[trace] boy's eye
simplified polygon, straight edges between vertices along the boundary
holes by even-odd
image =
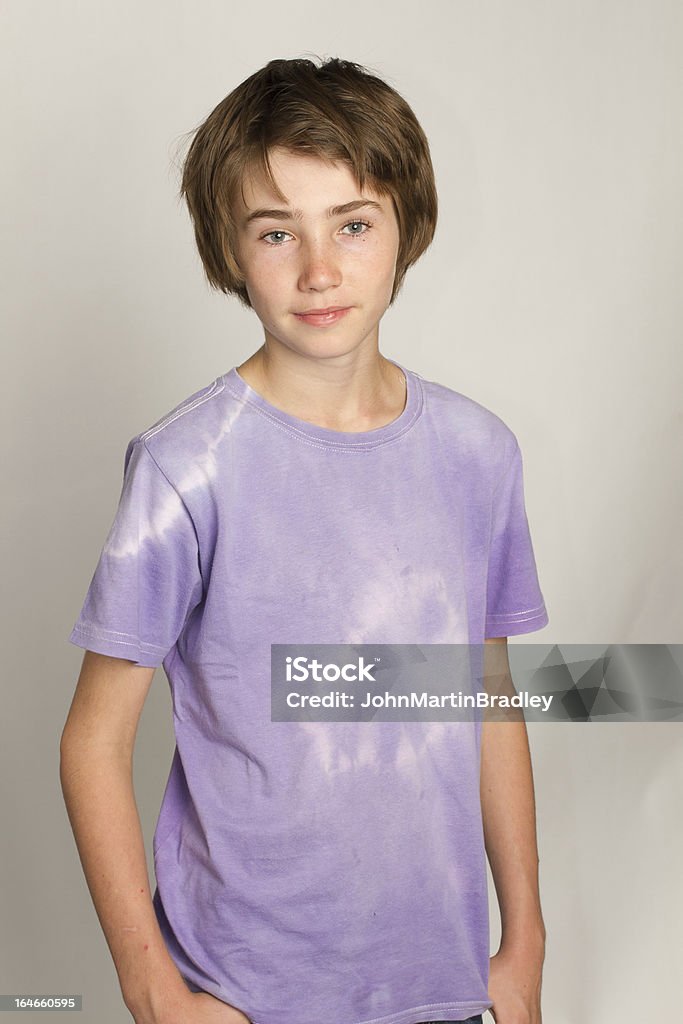
[[[364,221],[357,220],[348,223],[344,226],[344,230],[347,228],[360,228],[364,230],[354,230],[349,233],[353,235],[362,234],[366,233],[365,229],[369,229],[371,226],[368,222]]]
[[[262,238],[265,240],[274,239],[269,244],[277,245],[281,244],[283,240],[282,236],[286,236],[288,234],[286,232],[279,230],[274,230],[263,235]],[[281,236],[279,237],[273,237],[275,236]]]

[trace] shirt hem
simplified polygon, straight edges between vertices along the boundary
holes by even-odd
[[[432,1021],[465,1021],[470,1017],[485,1013],[493,1005],[491,1001],[480,1001],[441,1002],[437,1003],[420,1005],[409,1009],[375,1018],[366,1018],[352,1021],[351,1024],[425,1024]],[[272,1018],[254,1016],[250,1016],[251,1024],[272,1024]],[[458,1014],[465,1014],[461,1018]],[[300,1024],[306,1024],[305,1020]]]
[[[420,1005],[400,1011],[373,1018],[354,1019],[349,1024],[425,1024],[432,1021],[465,1021],[470,1017],[485,1013],[493,1004],[491,1000],[481,1000],[461,1001],[445,1001]],[[191,991],[209,993],[229,1005],[234,1007],[247,1016],[252,1024],[290,1024],[279,1016],[250,1012],[248,1008],[230,1000],[220,986],[203,983],[202,987],[184,972],[183,979]],[[319,1024],[318,1018],[309,1022],[299,1014],[296,1018],[297,1024]]]
[[[156,651],[145,649],[146,645],[131,638],[127,638],[125,634],[115,634],[97,627],[86,627],[76,625],[72,631],[68,639],[70,643],[93,652],[134,662],[143,667],[158,668],[161,664],[164,656],[160,650]]]
[[[550,620],[546,609],[543,604],[539,609],[534,609],[524,612],[487,616],[485,624],[485,639],[512,635],[524,634],[543,628]]]

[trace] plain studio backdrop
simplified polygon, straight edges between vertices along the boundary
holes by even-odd
[[[196,390],[245,359],[263,340],[256,316],[206,286],[186,209],[177,199],[179,154],[185,137],[233,87],[272,58],[317,55],[354,59],[387,79],[411,103],[430,140],[440,198],[438,233],[380,327],[383,354],[482,403],[515,431],[523,453],[528,516],[550,625],[527,639],[541,644],[680,643],[683,620],[681,346],[682,304],[683,8],[677,0],[566,2],[426,0],[422,3],[263,3],[4,0],[1,6],[3,443],[4,460],[2,757],[1,792],[0,992],[7,994],[83,993],[84,1010],[59,1019],[108,1024],[127,1019],[115,972],[82,875],[58,780],[58,743],[83,653],[67,642],[116,508],[127,441]],[[536,785],[543,907],[548,935],[542,1006],[547,1024],[639,1024],[644,1020],[672,1020],[679,1005],[683,764],[681,723],[542,724],[530,726]],[[135,761],[136,785],[148,850],[174,748],[168,685],[160,668],[143,714]],[[491,888],[492,953],[500,936],[497,905]]]

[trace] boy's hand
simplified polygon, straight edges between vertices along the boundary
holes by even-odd
[[[512,953],[499,950],[490,960],[489,985],[489,996],[493,1003],[489,1010],[492,1014],[496,1024],[541,1024],[541,982],[543,963],[543,956],[535,954]]]
[[[185,991],[173,997],[165,1009],[149,1014],[133,1013],[135,1024],[251,1024],[250,1020],[243,1012],[208,993],[202,992],[196,994],[185,987]]]

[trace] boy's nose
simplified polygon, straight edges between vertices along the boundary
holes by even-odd
[[[304,290],[314,290],[321,291],[331,287],[335,287],[341,283],[341,271],[337,257],[331,248],[320,245],[305,247],[302,251],[299,279],[299,289]]]

